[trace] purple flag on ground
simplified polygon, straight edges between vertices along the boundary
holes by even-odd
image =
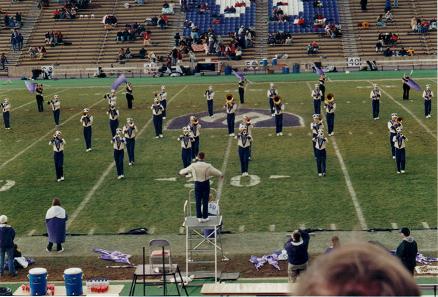
[[[118,87],[122,84],[127,82],[127,80],[124,74],[122,74],[113,82],[112,87],[113,90],[117,90]]]
[[[244,74],[240,72],[235,72],[233,69],[232,73],[240,80],[244,80],[245,79]]]
[[[34,93],[36,89],[36,84],[32,82],[28,81],[25,81],[25,85],[27,89],[30,93]]]
[[[129,260],[129,259],[131,256],[132,255],[121,253],[123,252],[115,251],[109,251],[104,249],[96,248],[93,251],[100,254],[99,258],[105,260],[121,263],[131,264]]]
[[[413,80],[411,78],[407,81],[407,85],[413,89],[417,91],[421,91],[421,87]]]

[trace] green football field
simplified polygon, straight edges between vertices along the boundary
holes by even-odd
[[[299,116],[305,121],[303,127],[286,127],[282,137],[275,137],[275,127],[254,129],[253,159],[249,166],[250,177],[241,177],[236,140],[229,138],[225,129],[201,129],[201,149],[215,167],[226,172],[223,185],[213,178],[213,187],[222,191],[220,204],[226,230],[251,232],[268,231],[271,224],[278,231],[287,231],[303,225],[310,228],[349,230],[408,226],[412,228],[437,228],[437,130],[435,97],[433,101],[432,119],[425,119],[423,111],[422,92],[411,91],[411,101],[401,101],[401,72],[328,74],[327,91],[335,94],[337,105],[334,137],[329,137],[327,153],[327,177],[318,177],[311,147],[310,124],[313,108],[310,89],[318,78],[315,74],[283,75],[248,75],[245,109],[267,109],[266,91],[273,80],[286,104],[286,111]],[[12,130],[0,129],[0,213],[8,215],[10,222],[21,235],[45,233],[44,217],[53,197],[59,197],[69,213],[69,233],[114,233],[144,226],[158,234],[178,233],[184,217],[183,206],[189,195],[190,182],[176,174],[182,167],[178,137],[180,130],[165,130],[163,139],[155,140],[150,108],[154,93],[165,83],[168,94],[168,122],[177,116],[206,111],[206,104],[203,94],[209,84],[214,84],[216,112],[223,105],[225,95],[231,92],[238,98],[236,77],[151,78],[131,78],[134,88],[134,110],[128,111],[123,91],[117,95],[122,124],[127,117],[133,117],[142,134],[137,137],[135,166],[128,167],[125,153],[125,180],[117,180],[114,164],[110,133],[103,94],[109,91],[113,79],[100,79],[44,81],[46,102],[54,93],[61,97],[61,129],[66,141],[64,169],[66,180],[58,184],[55,180],[52,148],[48,144],[54,131],[53,115],[46,105],[44,113],[37,113],[34,95],[27,92],[22,81],[0,82],[0,98],[8,97],[12,105]],[[404,132],[408,139],[406,174],[398,175],[389,149],[387,122],[394,111],[404,118]],[[93,152],[86,153],[79,118],[84,107],[89,107],[94,117],[93,134]],[[380,120],[372,121],[369,95],[373,81],[383,89]],[[436,95],[436,71],[417,71],[413,76],[422,87],[430,83]]]

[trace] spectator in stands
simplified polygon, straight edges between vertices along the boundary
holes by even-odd
[[[131,59],[132,57],[132,53],[129,47],[127,48],[126,48],[124,56],[125,56],[125,59]]]
[[[313,3],[313,7],[316,8],[323,8],[323,2],[320,0],[314,0]]]
[[[429,30],[432,31],[432,30],[436,31],[437,29],[437,21],[436,17],[435,17],[431,19],[430,22]]]
[[[385,23],[392,22],[393,20],[393,16],[391,12],[391,10],[388,10],[385,14],[385,16],[383,18]]]
[[[46,57],[47,53],[47,52],[44,46],[39,46],[37,49],[37,57],[40,61],[41,60]]]
[[[28,53],[30,58],[33,59],[37,57],[37,49],[33,47],[29,47]]]
[[[147,18],[145,21],[146,26],[157,26],[158,24],[158,18],[159,17],[155,16],[151,18]]]
[[[53,31],[51,32],[47,32],[45,35],[45,44],[48,45],[52,45],[53,43],[54,36]]]
[[[410,47],[410,49],[409,47],[407,51],[408,55],[409,56],[414,56],[415,52],[415,50],[414,49]]]
[[[199,38],[199,30],[193,23],[191,27],[191,31],[190,35],[194,42],[197,43],[197,42]]]
[[[410,24],[412,31],[416,31],[417,29],[417,25],[418,21],[416,17],[414,16],[413,16],[410,21]]]
[[[56,249],[58,253],[65,251],[61,244],[65,242],[66,232],[66,227],[67,215],[65,209],[61,207],[61,204],[59,198],[53,198],[52,205],[47,211],[45,218],[48,236],[48,244],[45,251],[51,252],[53,245],[54,244],[58,245]]]
[[[289,35],[286,39],[284,44],[287,45],[292,45],[292,37],[290,36]]]
[[[390,47],[386,47],[388,48],[383,52],[383,54],[385,57],[389,57],[393,56],[393,52]]]
[[[334,250],[340,248],[341,244],[340,246],[340,240],[338,236],[334,236],[331,238],[331,242],[329,247],[325,250],[325,254],[326,254],[333,251]]]
[[[16,12],[15,19],[16,26],[20,28],[22,24],[22,17],[21,12]]]
[[[8,270],[11,276],[17,276],[15,269],[14,260],[14,246],[15,232],[14,228],[8,225],[8,219],[6,215],[1,215],[0,218],[0,276],[4,276],[4,272],[5,254],[8,258]]]
[[[224,13],[231,14],[236,13],[236,8],[233,6],[226,6],[224,10]]]
[[[149,61],[152,63],[157,63],[157,58],[154,52],[152,50],[148,55]]]
[[[206,2],[201,2],[198,6],[198,11],[201,15],[202,14],[206,13],[209,8],[208,7],[208,3]]]
[[[143,45],[145,46],[150,45],[151,41],[151,31],[147,30],[149,31],[145,31],[143,34]]]
[[[360,0],[361,9],[362,11],[366,11],[367,9],[367,0]]]
[[[2,53],[0,57],[0,65],[2,68],[3,71],[5,68],[5,64],[9,63],[8,62],[7,57],[6,58],[5,53]]]
[[[173,14],[174,14],[174,12],[172,4],[170,4],[166,1],[164,1],[164,3],[162,7],[162,14],[166,15]]]
[[[302,230],[295,230],[292,234],[290,239],[286,243],[284,247],[288,255],[288,274],[289,282],[295,283],[299,275],[306,270],[309,257],[308,254],[308,247],[310,239],[309,235],[306,231]]]
[[[158,25],[160,28],[161,29],[165,29],[167,26],[167,22],[168,18],[165,14],[161,15],[158,21]]]
[[[178,47],[180,45],[180,41],[181,37],[179,32],[176,32],[174,36],[175,43],[175,47],[176,46]]]
[[[117,22],[118,22],[117,18],[113,15],[105,15],[103,18],[102,23],[104,24],[104,28],[107,30],[113,29],[113,28],[117,26]]]
[[[399,56],[407,56],[408,54],[408,53],[404,47],[402,47],[398,53]]]
[[[124,60],[125,60],[125,52],[124,48],[120,48],[118,52],[118,57],[117,61],[120,62]]]
[[[398,261],[384,249],[374,244],[366,243],[360,243],[343,246],[328,254],[318,257],[310,266],[308,270],[298,284],[293,294],[299,296],[407,296],[420,296],[420,292],[414,280]]]
[[[390,0],[386,0],[385,2],[385,6],[384,10],[385,14],[386,12],[391,10],[391,2]]]
[[[378,40],[376,43],[376,44],[375,48],[376,52],[382,52],[383,50],[383,42],[382,40]]]
[[[234,59],[232,60],[241,60],[242,58],[242,51],[241,47],[237,47],[235,53]]]
[[[307,47],[307,54],[309,55],[314,54],[318,54],[319,52],[319,46],[317,42],[316,41],[312,41]]]
[[[140,59],[145,59],[145,58],[147,54],[147,50],[143,47],[139,50],[139,54],[138,54]]]

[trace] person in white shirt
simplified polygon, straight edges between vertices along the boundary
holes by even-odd
[[[275,116],[273,112],[274,106],[273,98],[276,96],[278,96],[278,91],[275,87],[274,83],[270,83],[270,87],[267,92],[268,101],[271,114],[273,118]]]
[[[425,109],[425,116],[426,118],[430,118],[431,117],[432,99],[434,95],[432,90],[430,89],[430,85],[428,84],[427,83],[426,88],[423,92],[424,105]]]
[[[57,182],[64,181],[64,173],[63,169],[64,155],[63,150],[64,152],[64,147],[66,143],[67,142],[63,139],[61,131],[56,131],[49,143],[53,148],[54,154],[54,160]]]
[[[138,132],[137,126],[135,124],[133,119],[131,118],[127,118],[127,122],[125,126],[123,128],[123,133],[126,141],[126,145],[128,156],[129,163],[127,164],[130,166],[134,165],[135,157],[134,158],[135,152],[135,142],[136,136]]]
[[[207,100],[207,104],[208,112],[209,116],[212,117],[214,113],[213,108],[213,101],[215,93],[212,86],[209,86],[207,90],[205,91],[204,96]]]
[[[380,105],[381,92],[377,84],[373,84],[373,89],[370,93],[370,98],[372,101],[372,111],[374,121],[379,119]]]
[[[183,169],[179,171],[179,174],[186,177],[188,173],[191,173],[195,182],[195,188],[196,210],[196,216],[199,222],[208,222],[208,201],[210,193],[210,177],[215,176],[219,177],[223,180],[223,176],[222,172],[215,168],[211,164],[204,162],[205,154],[202,152],[200,152],[197,157],[198,161]]]
[[[335,111],[336,107],[335,98],[333,94],[329,93],[327,96],[326,100],[324,102],[325,104],[326,116],[328,131],[328,136],[333,136],[334,134],[334,129]]]
[[[86,152],[88,152],[92,150],[91,145],[92,132],[93,116],[89,114],[89,110],[90,109],[86,108],[83,110],[83,114],[80,119],[80,123],[82,124],[83,128],[83,133],[85,141],[86,147]]]
[[[49,106],[50,104],[53,112],[54,119],[56,126],[58,126],[60,121],[60,111],[61,103],[59,97],[59,95],[54,95],[53,99],[48,102]]]
[[[316,160],[317,166],[318,176],[326,176],[326,145],[328,141],[324,134],[322,130],[321,129],[318,133],[317,137],[313,138],[314,144],[315,142],[316,154]]]
[[[322,97],[322,92],[320,89],[320,85],[319,83],[314,85],[315,87],[313,91],[312,89],[311,95],[313,100],[314,110],[314,114],[320,114],[321,112],[321,102],[323,98]]]
[[[120,179],[124,178],[124,171],[123,167],[124,155],[124,151],[126,143],[126,140],[123,134],[123,130],[121,128],[117,128],[116,131],[116,135],[112,138],[111,142],[113,145],[114,153],[114,157],[118,179]]]
[[[226,103],[224,106],[227,116],[227,122],[228,132],[229,136],[233,137],[235,136],[234,131],[235,127],[235,114],[237,110],[237,105],[234,101],[233,95],[229,94],[226,97]]]
[[[154,98],[154,102],[151,106],[151,108],[153,116],[153,121],[156,137],[154,138],[163,138],[162,130],[163,120],[163,116],[164,108],[161,104],[159,99],[158,98]]]
[[[396,160],[397,174],[403,173],[404,175],[405,171],[406,156],[405,149],[407,139],[402,133],[402,128],[397,126],[396,131],[397,133],[393,138]]]
[[[252,140],[252,137],[248,134],[246,129],[244,128],[246,127],[243,127],[239,128],[240,132],[238,133],[236,137],[238,146],[238,153],[240,161],[241,168],[241,172],[242,176],[248,176],[248,169],[250,152],[250,148]]]
[[[10,128],[10,110],[11,106],[9,102],[8,98],[5,98],[1,104],[0,102],[0,107],[2,111],[5,129],[9,130]]]
[[[285,106],[282,102],[281,98],[278,95],[273,98],[274,106],[272,111],[275,117],[276,133],[277,136],[282,136],[283,134],[282,130],[283,128],[283,114],[285,107]]]

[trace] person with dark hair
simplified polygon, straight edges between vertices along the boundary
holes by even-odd
[[[308,254],[308,247],[310,239],[309,235],[306,231],[302,230],[295,230],[292,234],[291,238],[287,241],[284,247],[287,252],[288,256],[288,272],[289,282],[295,283],[299,275],[306,270],[309,257]]]
[[[67,215],[65,209],[61,207],[61,203],[59,198],[54,198],[52,202],[52,206],[47,210],[45,218],[48,236],[48,244],[46,248],[47,253],[52,251],[53,244],[57,244],[57,252],[61,254],[64,250],[61,244],[65,242],[66,234],[66,227]]]
[[[362,11],[366,11],[367,9],[367,0],[360,0],[361,9]]]
[[[402,263],[411,274],[414,274],[416,263],[416,256],[418,252],[417,242],[410,235],[410,228],[404,227],[400,229],[400,233],[403,238],[402,242],[399,245],[396,250],[396,256],[400,259]]]
[[[410,86],[409,87],[408,82],[410,78],[405,73],[403,77],[402,76],[403,88],[403,100],[409,100],[409,96]]]
[[[327,254],[319,257],[312,263],[298,284],[293,293],[297,296],[420,296],[420,292],[414,280],[397,260],[380,247],[367,242],[363,242],[355,244],[346,245]]]
[[[14,262],[14,248],[15,230],[11,226],[6,223],[8,223],[8,219],[6,215],[1,215],[0,218],[0,276],[4,276],[4,270],[5,254],[8,258],[8,268],[9,272],[13,277],[17,276],[15,269]]]
[[[43,95],[43,85],[41,84],[37,84],[35,91],[36,93],[36,97],[38,112],[42,112],[44,111],[43,104],[44,100]]]
[[[328,131],[328,136],[333,136],[334,134],[334,127],[335,111],[336,107],[335,98],[333,94],[329,93],[326,98],[324,102],[325,104],[326,116]]]
[[[205,153],[200,152],[197,157],[198,161],[179,171],[179,174],[187,177],[190,172],[195,182],[196,215],[198,222],[202,223],[209,221],[208,214],[208,201],[210,193],[210,177],[217,176],[223,179],[223,173],[217,169],[210,164],[205,162]]]
[[[334,236],[331,238],[331,242],[329,247],[325,250],[325,254],[329,253],[335,250],[336,249],[340,248],[341,244],[340,245],[340,240],[338,236]]]
[[[126,82],[126,97],[128,108],[128,109],[132,109],[133,105],[132,106],[132,102],[134,99],[133,92],[133,88],[131,83],[130,82]]]

